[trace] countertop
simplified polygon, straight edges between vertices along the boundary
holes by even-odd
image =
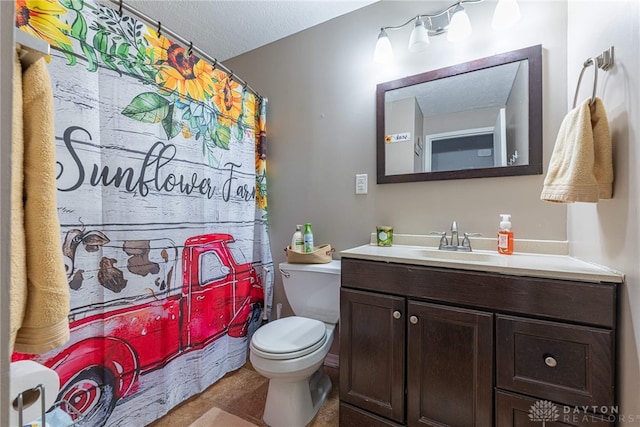
[[[596,282],[604,282],[623,283],[624,275],[607,267],[583,261],[567,255],[557,254],[515,252],[510,255],[500,255],[496,251],[480,250],[473,250],[474,256],[483,260],[465,259],[465,253],[452,253],[450,259],[435,247],[429,247],[414,245],[398,244],[388,247],[382,247],[372,243],[339,252],[342,258],[349,258],[396,263],[492,272],[512,275]],[[428,257],[436,251],[437,258]]]

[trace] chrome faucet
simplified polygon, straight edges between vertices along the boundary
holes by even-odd
[[[456,221],[453,221],[451,227],[451,238],[450,245],[456,247],[460,246],[459,238],[458,234],[457,223]]]
[[[469,237],[482,235],[478,233],[463,233],[462,243],[460,243],[459,234],[457,225],[457,221],[453,221],[451,227],[451,238],[448,240],[446,232],[432,232],[429,234],[441,236],[439,243],[438,250],[457,251],[472,252],[471,243]]]

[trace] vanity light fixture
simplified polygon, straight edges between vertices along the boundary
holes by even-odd
[[[495,29],[506,29],[518,22],[521,16],[519,6],[516,0],[499,0],[495,10],[492,23],[492,27]]]
[[[422,51],[426,49],[430,42],[428,32],[424,25],[422,20],[419,16],[415,21],[415,25],[412,31],[410,36],[408,49],[412,52],[418,52]]]
[[[408,50],[412,52],[419,52],[425,50],[430,42],[429,37],[447,33],[447,39],[451,42],[459,42],[468,38],[472,31],[471,23],[463,5],[482,2],[484,0],[460,0],[441,11],[433,14],[425,14],[417,15],[401,25],[382,27],[379,35],[374,54],[374,60],[379,63],[390,63],[393,59],[393,53],[390,41],[386,30],[395,30],[403,28],[409,24],[415,23],[409,39]],[[520,18],[520,12],[517,0],[499,0],[494,13],[492,25],[493,29],[506,29],[515,24]]]
[[[374,54],[374,58],[375,62],[382,63],[390,63],[393,59],[393,52],[391,44],[387,34],[384,29],[381,29],[380,35],[379,35]]]
[[[452,11],[447,36],[447,40],[451,42],[458,42],[466,40],[472,32],[471,22],[464,8],[459,2]]]

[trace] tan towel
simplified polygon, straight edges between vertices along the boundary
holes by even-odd
[[[541,196],[542,200],[561,203],[580,202],[597,202],[600,198],[612,198],[613,169],[612,164],[612,151],[607,118],[602,102],[599,98],[595,99],[594,105],[590,105],[591,99],[589,98],[576,108],[569,112],[562,123],[555,144]]]
[[[18,51],[14,60],[13,85],[12,152],[11,173],[11,259],[10,314],[10,351],[13,352],[13,346],[18,330],[21,326],[25,311],[27,294],[26,265],[23,199],[23,162],[24,154],[22,90],[22,71]]]
[[[26,238],[26,278],[27,284],[26,309],[22,324],[15,338],[15,350],[24,353],[42,353],[56,348],[67,342],[69,338],[68,318],[70,298],[62,251],[60,226],[57,213],[56,194],[56,172],[55,143],[52,88],[45,60],[41,58],[23,72],[22,81],[24,152],[24,227]],[[24,278],[15,276],[12,270],[12,278],[21,283]]]
[[[594,173],[598,186],[599,199],[611,199],[613,195],[613,183],[614,179],[613,164],[612,144],[607,116],[603,103],[599,98],[596,97],[594,105],[590,107],[592,128],[594,141]]]

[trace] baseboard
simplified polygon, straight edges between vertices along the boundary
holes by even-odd
[[[339,366],[339,355],[330,353],[328,353],[325,359],[324,364],[324,365],[329,367],[338,368]]]

